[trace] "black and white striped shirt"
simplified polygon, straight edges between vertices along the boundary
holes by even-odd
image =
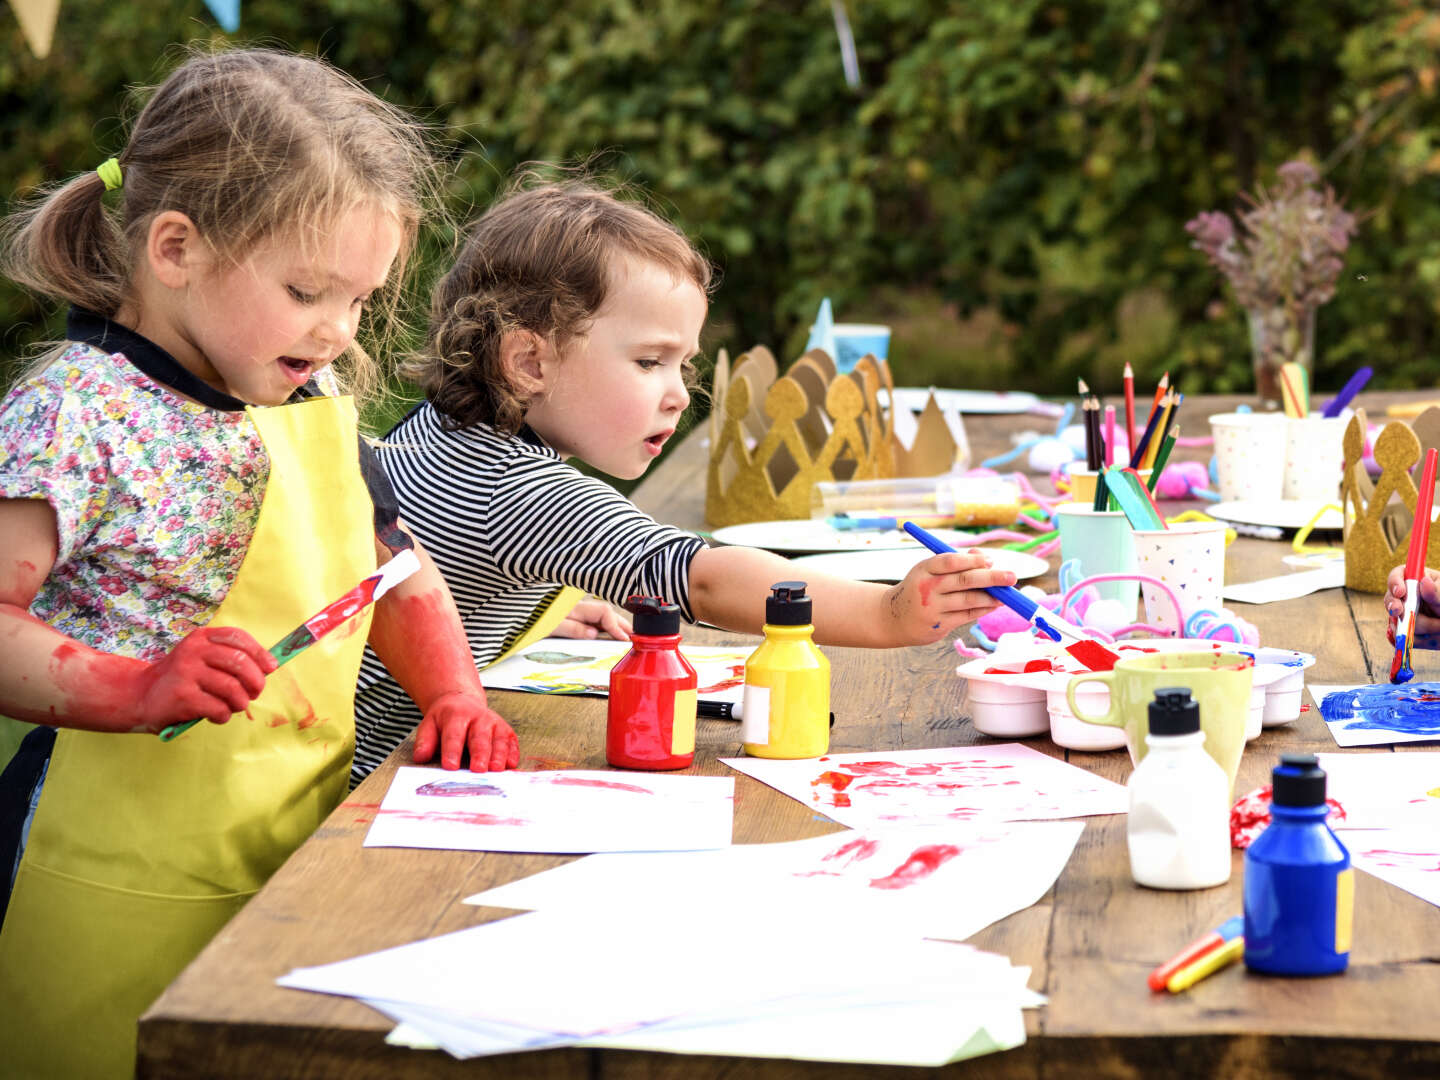
[[[581,474],[533,436],[508,436],[484,425],[458,432],[442,431],[435,409],[426,402],[410,413],[376,449],[399,499],[401,518],[433,557],[455,597],[473,656],[482,667],[495,659],[532,624],[542,606],[566,584],[619,604],[633,594],[660,596],[678,605],[686,621],[693,621],[688,589],[690,561],[706,545],[700,537],[654,521],[604,481]],[[351,786],[369,774],[418,725],[422,715],[368,647],[362,663],[356,699],[356,747]]]

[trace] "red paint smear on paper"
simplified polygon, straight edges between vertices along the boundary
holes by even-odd
[[[963,848],[955,845],[938,844],[923,846],[914,850],[906,861],[885,877],[871,880],[870,887],[881,889],[896,889],[905,888],[927,878],[946,862],[962,852]]]
[[[736,664],[729,665],[730,677],[708,686],[697,688],[697,694],[704,695],[712,694],[744,684],[744,672],[745,666],[744,661]]]
[[[827,770],[811,781],[812,787],[827,785],[836,792],[844,791],[856,778],[856,776]]]
[[[556,785],[591,787],[652,795],[655,794],[651,790],[640,786],[603,780],[572,777],[557,777],[548,781]]]
[[[527,820],[476,812],[450,811],[438,812],[423,812],[381,808],[378,813],[387,817],[411,821],[432,822],[480,826],[518,826],[530,824]]]
[[[869,858],[878,850],[878,841],[861,837],[851,840],[823,857],[822,861],[831,861],[849,856],[846,860],[847,865]]]
[[[834,808],[850,808],[852,804],[850,796],[843,792],[838,792],[833,796],[832,804]]]
[[[1370,849],[1363,853],[1368,858],[1375,858],[1378,865],[1393,868],[1429,872],[1440,872],[1440,856],[1432,852],[1413,852],[1382,849]],[[1433,861],[1435,865],[1422,865],[1422,861]]]

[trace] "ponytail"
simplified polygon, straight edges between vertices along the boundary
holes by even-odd
[[[102,200],[107,186],[96,171],[90,171],[43,192],[5,222],[0,237],[4,274],[30,291],[111,317],[118,310],[125,294],[130,256],[121,228]]]

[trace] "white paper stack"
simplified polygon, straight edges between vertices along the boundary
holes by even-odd
[[[1019,1009],[1038,1000],[1025,986],[1028,970],[968,946],[919,939],[904,928],[846,925],[824,912],[776,915],[757,904],[753,912],[735,912],[735,941],[723,954],[698,942],[690,913],[662,907],[622,914],[566,909],[536,912],[322,967],[299,969],[277,981],[283,986],[359,998],[459,1058],[566,1045],[597,1045],[699,1053],[931,1065],[1017,1045],[1025,1038]]]

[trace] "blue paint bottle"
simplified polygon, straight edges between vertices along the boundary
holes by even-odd
[[[1349,854],[1327,824],[1326,775],[1312,754],[1285,754],[1272,774],[1272,821],[1246,850],[1244,880],[1244,959],[1248,970],[1277,975],[1320,975],[1343,972],[1348,964],[1353,916],[1353,874]]]

